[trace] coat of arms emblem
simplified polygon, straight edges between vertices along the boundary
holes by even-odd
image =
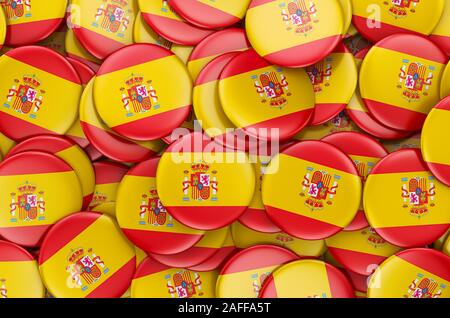
[[[428,96],[428,92],[432,84],[433,77],[433,73],[435,68],[431,66],[428,67],[418,62],[410,62],[409,60],[405,59],[401,68],[400,69],[399,79],[399,83],[397,87],[403,91],[402,96],[410,102],[414,102],[419,100],[422,96]]]
[[[420,273],[419,273],[409,286],[407,294],[404,295],[405,298],[438,298],[442,295],[442,290],[446,288],[446,285],[438,282]]]
[[[143,225],[147,224],[155,226],[162,226],[173,227],[173,220],[171,216],[167,212],[166,208],[162,204],[160,200],[156,189],[150,189],[148,194],[143,194],[139,213],[140,219],[139,224]]]
[[[11,198],[10,205],[11,222],[16,222],[20,221],[25,222],[29,222],[37,220],[40,221],[45,220],[45,208],[44,191],[38,190],[37,186],[27,182],[26,183],[17,187],[17,192],[10,193]]]
[[[319,22],[317,15],[317,12],[314,1],[306,0],[290,0],[292,1],[283,2],[280,4],[282,19],[286,26],[286,30],[289,31],[293,30],[297,34],[306,36],[314,30],[314,24]]]
[[[311,66],[306,67],[306,71],[309,77],[314,89],[315,93],[321,92],[324,88],[330,86],[329,82],[332,75],[333,65],[332,67],[333,58],[329,57],[324,60],[317,63]]]
[[[1,0],[0,3],[3,8],[7,18],[10,20],[15,20],[25,16],[26,17],[30,17],[32,16],[31,11],[31,0]]]
[[[167,284],[168,292],[172,298],[191,298],[196,295],[201,296],[203,295],[202,288],[202,284],[200,276],[198,273],[187,270],[182,270],[172,275],[166,275],[165,277]]]
[[[283,74],[281,69],[277,69],[275,73],[275,71],[266,72],[262,74],[258,75],[252,75],[251,78],[254,82],[254,86],[256,89],[257,94],[259,94],[262,103],[266,103],[275,108],[283,109],[288,103],[287,97],[293,95],[289,90],[289,85],[286,78]]]
[[[435,206],[435,195],[436,195],[434,182],[434,177],[430,176],[428,181],[425,177],[409,178],[401,178],[402,186],[402,197],[404,202],[403,207],[409,209],[410,215],[420,218],[428,214],[429,213],[429,209]]]
[[[95,20],[93,23],[93,27],[99,27],[104,30],[108,32],[116,34],[120,37],[124,37],[124,33],[128,28],[130,21],[131,10],[128,9],[128,0],[103,0],[104,3],[99,6],[95,15]]]
[[[6,101],[4,104],[4,107],[11,108],[15,111],[21,114],[27,115],[33,119],[37,118],[37,114],[41,108],[45,92],[41,87],[41,81],[34,75],[24,75],[21,80],[15,78],[13,86],[9,89]]]
[[[210,167],[207,163],[203,162],[191,164],[191,171],[185,170],[184,173],[184,179],[182,183],[184,196],[183,197],[183,201],[188,201],[192,200],[201,201],[217,201],[218,184],[217,177],[218,172],[214,170],[210,172]]]
[[[392,0],[388,1],[384,1],[384,4],[388,6],[389,14],[390,14],[395,18],[404,18],[408,16],[409,12],[413,13],[417,12],[416,11],[417,4],[421,1],[419,0]]]
[[[339,181],[341,177],[337,175],[332,175],[325,171],[320,171],[310,167],[308,167],[306,173],[302,182],[302,190],[299,196],[305,197],[305,204],[311,211],[318,210],[322,210],[327,205],[333,205],[333,199],[337,193],[338,185]]]
[[[120,90],[122,93],[122,100],[123,106],[126,111],[126,116],[129,117],[134,116],[134,114],[145,113],[153,109],[157,109],[161,106],[158,103],[158,97],[151,81],[145,81],[143,75],[138,75],[132,74],[125,82],[126,87],[122,87]]]

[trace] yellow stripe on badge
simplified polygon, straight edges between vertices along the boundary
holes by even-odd
[[[2,1],[1,5],[6,14],[8,25],[14,25],[32,22],[62,18],[67,5],[67,0],[21,0],[22,4],[17,1]],[[15,4],[15,9],[13,5],[13,4]]]
[[[5,15],[3,10],[0,10],[0,49],[4,43],[5,38],[6,36],[7,24]]]
[[[376,213],[376,217],[367,214],[371,227],[378,228],[432,225],[437,224],[446,224],[450,223],[450,214],[446,212],[449,205],[450,207],[450,189],[438,181],[429,172],[422,171],[416,172],[373,174],[369,175],[366,185],[366,189],[383,189],[383,193],[364,191],[364,210],[372,213]],[[403,197],[402,189],[407,186],[409,180],[414,178],[428,181],[431,187],[435,187],[434,195],[428,197],[429,205],[429,212],[425,215],[419,218],[410,214],[409,201],[409,197]]]
[[[84,60],[88,61],[94,64],[100,64],[103,62],[99,59],[98,59],[92,55],[88,52],[86,50],[80,43],[78,39],[76,37],[73,31],[73,29],[69,28],[66,30],[65,47],[67,54],[71,57],[80,58]]]
[[[135,257],[135,250],[122,236],[118,227],[116,227],[116,231],[112,231],[113,221],[109,216],[102,215],[84,229],[48,258],[44,262],[40,264],[40,270],[47,287],[50,281],[52,291],[58,291],[58,295],[65,295],[62,297],[78,298],[82,298],[93,292],[104,282],[109,279]],[[100,257],[102,262],[105,267],[102,268],[100,277],[89,285],[89,289],[86,291],[81,288],[77,287],[73,279],[67,271],[68,267],[71,263],[67,258],[78,248],[86,249],[86,253],[93,253]],[[104,239],[97,239],[100,235]],[[51,245],[52,241],[47,243]],[[93,250],[90,252],[87,249]]]
[[[174,54],[166,57],[161,58],[148,62],[101,75],[97,76],[94,85],[94,92],[96,104],[99,114],[108,126],[113,127],[128,123],[130,123],[130,117],[127,117],[122,102],[124,93],[120,90],[121,86],[126,87],[125,80],[140,69],[147,74],[166,74],[168,69],[173,69],[174,64],[182,63]],[[173,78],[168,77],[164,78],[158,76],[159,82],[152,81],[152,84],[158,95],[158,105],[164,106],[148,112],[135,113],[131,121],[136,121],[140,119],[152,117],[190,105],[183,94],[174,94]],[[183,87],[190,88],[192,84],[187,76],[180,76],[177,80],[177,87]],[[101,96],[101,103],[97,102]]]
[[[383,85],[383,92],[380,94],[380,87],[376,85],[360,85],[361,98],[367,99],[398,107],[407,110],[427,114],[430,110],[430,100],[435,100],[439,94],[439,83],[442,73],[444,65],[440,63],[400,52],[379,47],[373,47],[370,52],[370,61],[382,60],[382,63],[362,63],[360,80],[372,83],[378,82],[389,83],[391,85]],[[410,100],[403,95],[404,89],[402,89],[404,80],[402,78],[402,73],[408,72],[407,67],[411,63],[417,63],[426,67],[425,79],[431,76],[432,80],[429,84],[425,84],[426,88],[426,93],[419,101],[415,101]]]
[[[4,176],[1,177],[1,184],[3,193],[11,195],[9,199],[4,199],[0,201],[0,210],[3,211],[0,218],[0,227],[5,227],[9,228],[16,227],[31,227],[39,225],[44,225],[53,224],[60,219],[68,214],[68,211],[72,212],[77,211],[81,208],[81,192],[77,175],[72,171],[63,172]],[[16,213],[12,215],[6,212],[11,210],[11,204],[18,204],[16,197],[20,195],[20,187],[25,184],[34,185],[35,187],[34,191],[37,195],[36,200],[43,201],[46,203],[41,207],[44,217],[39,217],[32,221],[17,221],[20,212],[18,208]],[[46,213],[43,211],[51,211],[51,213]],[[71,196],[66,194],[71,192]],[[40,215],[38,210],[38,216]]]
[[[243,10],[241,3],[244,1],[249,1],[247,0],[213,0],[215,1],[207,0],[198,0],[198,2],[200,2],[211,7],[219,10],[239,18],[243,16],[244,15]]]
[[[73,102],[81,95],[82,89],[81,85],[75,83],[5,55],[1,56],[2,81],[3,85],[0,85],[0,96],[4,96],[5,100],[2,106],[1,111],[16,118],[38,126],[44,129],[61,134],[65,133],[71,126],[76,115],[77,108],[73,106]],[[15,110],[14,101],[17,101],[17,97],[11,95],[11,89],[18,89],[20,85],[24,80],[27,75],[36,77],[40,82],[40,93],[36,98],[42,98],[41,106],[36,114],[33,109],[28,116],[21,113]],[[62,98],[61,91],[63,91],[65,96],[72,96],[68,99]],[[70,116],[73,112],[73,117],[68,123],[67,121]],[[38,105],[37,101],[34,105]]]
[[[166,18],[178,21],[184,21],[183,19],[178,16],[172,8],[170,8],[166,1],[162,1],[156,0],[158,1],[150,0],[152,1],[146,0],[138,0],[140,10],[144,13],[146,13]]]
[[[424,150],[424,159],[428,162],[446,165],[450,165],[450,147],[443,147],[439,140],[446,140],[450,135],[448,132],[448,125],[450,122],[450,111],[445,109],[434,108],[430,114],[424,126],[421,137],[422,143],[422,149]],[[426,147],[423,146],[424,142],[426,142]]]
[[[143,176],[125,175],[120,186],[120,198],[128,198],[125,200],[118,200],[117,203],[118,218],[121,228],[141,230],[152,231],[167,233],[197,234],[199,235],[203,234],[203,231],[199,231],[185,226],[174,219],[170,220],[173,225],[171,227],[163,226],[143,226],[139,224],[139,212],[143,203],[142,194],[147,194],[152,187],[150,183],[153,183],[156,189],[156,178],[145,177]],[[129,212],[136,211],[133,213]]]
[[[335,14],[341,10],[338,1],[320,0],[308,1],[307,11],[310,22],[306,25],[311,25],[313,30],[305,36],[296,32],[294,27],[290,27],[291,19],[288,13],[288,1],[282,0],[277,0],[254,6],[251,4],[246,16],[246,27],[247,35],[252,45],[259,54],[264,56],[297,46],[311,43],[328,37],[338,36],[343,33],[344,23],[343,13]],[[260,38],[263,33],[265,39],[270,39],[270,46]],[[314,4],[314,13],[311,9],[310,4]],[[268,20],[268,24],[263,22]],[[305,4],[305,1],[301,2]]]
[[[40,278],[37,263],[36,261],[0,261],[0,298],[44,298],[45,294],[45,289]]]
[[[120,183],[108,183],[104,184],[96,184],[92,202],[91,202],[90,206],[91,208],[99,204],[104,203],[109,201],[114,202],[115,202],[117,194],[117,191]]]
[[[272,187],[270,192],[263,189],[264,205],[284,210],[294,214],[305,216],[323,222],[341,227],[347,226],[349,222],[348,218],[343,218],[342,211],[342,207],[353,201],[349,199],[360,195],[361,191],[359,176],[301,159],[286,155],[280,153],[279,160],[279,167],[289,167],[289,169],[279,169],[277,173],[270,175],[270,183],[283,184],[283,187]],[[346,190],[341,192],[333,198],[333,204],[325,206],[326,212],[319,213],[306,207],[299,208],[299,200],[286,200],[286,198],[300,198],[300,194],[302,186],[298,179],[292,177],[292,171],[307,171],[308,166],[315,171],[326,171],[330,175],[340,175],[339,187]],[[353,218],[353,214],[349,217]]]
[[[427,280],[431,280],[434,289],[429,291],[434,294],[440,291],[438,298],[450,298],[450,282],[440,277],[397,256],[392,256],[379,266],[379,267],[370,278],[367,297],[370,298],[422,298],[417,296],[422,295],[419,285],[424,287]],[[416,293],[418,289],[420,293]],[[416,294],[416,297],[412,296]]]

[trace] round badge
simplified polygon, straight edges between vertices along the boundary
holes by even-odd
[[[169,5],[167,1],[155,0],[138,0],[139,7],[145,20],[155,32],[172,42],[183,45],[192,46],[196,45],[207,36],[213,33],[215,31],[201,28],[190,24],[180,17],[175,12]]]
[[[96,108],[103,121],[117,133],[125,137],[137,140],[155,140],[168,135],[176,128],[180,126],[187,117],[191,109],[192,91],[192,83],[186,67],[172,52],[159,46],[151,44],[135,44],[117,51],[107,58],[100,68],[95,79],[93,92]]]
[[[124,237],[115,221],[109,216],[103,214],[90,212],[80,212],[67,217],[55,224],[46,236],[42,245],[39,257],[39,265],[42,278],[49,292],[56,297],[61,298],[117,298],[122,296],[129,287],[135,271],[136,263],[135,249]]]
[[[315,105],[314,114],[311,121],[311,125],[319,125],[329,121],[345,109],[356,89],[358,79],[358,72],[355,60],[352,54],[343,44],[339,44],[332,54],[328,56],[323,60],[313,65],[306,67],[306,71],[313,85],[316,100]]]
[[[93,164],[95,175],[96,184],[95,185],[94,195],[89,207],[91,209],[95,207],[100,204],[108,202],[115,202],[119,185],[122,179],[128,171],[128,167],[124,165],[112,162],[104,161],[94,162]]]
[[[139,12],[136,18],[134,26],[134,42],[139,43],[156,44],[166,48],[171,51],[176,55],[186,64],[191,53],[194,47],[190,46],[186,46],[172,43],[156,33],[151,28],[145,21],[141,13]]]
[[[361,66],[360,77],[360,93],[369,111],[378,121],[392,129],[400,130],[413,131],[421,129],[427,115],[431,109],[439,100],[439,89],[442,72],[449,58],[432,42],[422,36],[403,34],[397,34],[380,41],[370,49]]]
[[[340,132],[349,131],[353,131],[358,132],[362,130],[351,120],[350,120],[345,111],[343,111],[330,120],[320,125],[314,126],[309,126],[304,129],[293,137],[294,140],[302,141],[307,140],[319,140],[328,135]]]
[[[254,195],[252,200],[247,210],[243,213],[239,219],[239,222],[245,226],[256,231],[267,233],[276,233],[281,232],[281,229],[274,224],[267,214],[266,210],[263,203],[261,190],[262,186],[262,181],[266,168],[270,161],[271,157],[267,156],[258,156],[256,163],[254,164],[256,180],[255,185]]]
[[[112,132],[106,125],[99,116],[96,109],[93,97],[93,90],[94,80],[91,80],[87,85],[82,95],[80,103],[80,122],[84,133],[91,144],[99,151],[108,158],[121,162],[140,162],[149,158],[157,154],[163,148],[163,144],[160,140],[139,142],[126,139]]]
[[[196,229],[209,230],[217,229],[228,225],[238,219],[248,206],[252,199],[255,183],[255,175],[254,170],[246,154],[241,152],[234,153],[233,158],[238,159],[234,156],[240,156],[240,160],[229,160],[227,149],[208,139],[200,133],[193,133],[182,137],[171,145],[162,156],[157,171],[157,188],[162,203],[173,217],[185,225]]]
[[[79,180],[72,168],[61,159],[53,155],[41,152],[30,151],[17,154],[12,156],[0,163],[0,187],[3,193],[3,197],[0,201],[0,236],[12,242],[23,246],[32,247],[39,246],[42,238],[46,231],[56,222],[69,214],[80,211],[82,204],[82,195]]]
[[[442,15],[440,21],[431,33],[430,38],[433,41],[450,56],[450,2],[447,0],[443,0],[445,1],[443,14]]]
[[[375,43],[391,35],[402,33],[429,35],[437,25],[443,12],[444,6],[444,0],[428,1],[407,1],[363,0],[352,0],[353,16],[353,24],[364,37]]]
[[[247,40],[246,35],[244,30],[239,28],[229,28],[224,30],[218,31],[210,35],[203,40],[195,47],[190,56],[187,64],[189,72],[194,80],[195,81],[203,68],[216,57],[226,53],[247,50],[250,46]]]
[[[94,0],[71,0],[71,6],[70,19],[73,26],[73,32],[84,48],[94,56],[99,59],[103,59],[121,48],[133,43],[133,28],[135,17],[138,12],[138,7],[136,1],[114,1]]]
[[[199,0],[169,0],[170,4],[177,13],[189,22],[196,26],[208,29],[216,29],[228,27],[239,22],[245,16],[247,8],[251,1],[251,0],[232,1],[226,0],[211,1]]]
[[[16,140],[20,140],[41,134],[56,134],[61,135],[67,132],[76,119],[79,100],[82,90],[79,76],[71,65],[64,57],[50,49],[36,46],[28,46],[15,49],[8,52],[0,57],[0,71],[3,75],[0,87],[0,95],[5,97],[4,102],[0,110],[0,130],[10,138]]]
[[[80,183],[83,199],[82,210],[88,207],[92,199],[95,185],[95,176],[93,168],[89,158],[81,148],[71,141],[63,137],[55,136],[37,136],[26,140],[17,145],[8,153],[8,158],[18,153],[29,151],[37,151],[50,153],[63,160],[71,167],[78,177]]]
[[[174,267],[189,268],[201,264],[210,258],[222,248],[229,231],[228,226],[220,229],[206,232],[195,245],[184,251],[176,254],[164,255],[149,253],[149,255],[159,262],[160,262],[168,266]]]
[[[219,97],[218,87],[220,75],[227,63],[239,53],[233,52],[220,55],[210,62],[201,70],[194,86],[193,95],[193,108],[197,119],[206,135],[212,138],[219,143],[225,145],[230,148],[243,150],[249,145],[243,132],[239,130],[234,130],[235,125],[230,121],[224,112]]]
[[[86,50],[81,44],[78,40],[74,33],[73,29],[68,28],[66,32],[65,43],[65,47],[67,56],[71,58],[79,61],[89,66],[92,70],[97,71],[102,61],[98,59],[92,55],[88,52]]]
[[[258,245],[239,252],[230,259],[222,268],[218,277],[216,287],[216,297],[221,298],[258,298],[262,286],[267,277],[276,269],[282,265],[299,259],[295,253],[280,247],[269,245]]]
[[[350,271],[367,276],[373,273],[374,270],[387,258],[401,250],[401,248],[388,243],[384,239],[377,235],[375,231],[372,228],[368,227],[362,230],[341,232],[325,240],[328,249],[335,259]]]
[[[209,258],[205,261],[197,265],[191,267],[188,269],[195,271],[203,272],[212,271],[217,269],[222,268],[223,264],[238,250],[235,246],[232,236],[231,232],[231,228],[229,227],[227,235],[223,244],[221,248]]]
[[[362,189],[362,183],[356,167],[351,159],[343,152],[336,147],[322,141],[303,141],[292,146],[274,157],[268,166],[263,179],[262,188],[263,201],[269,216],[274,222],[278,226],[290,235],[307,240],[316,239],[323,239],[337,233],[350,224],[356,215],[360,205]]]
[[[450,95],[436,105],[429,114],[422,129],[421,142],[421,148],[423,157],[429,169],[438,180],[448,186],[450,186],[450,153],[447,152],[440,141],[445,140],[450,134],[446,128],[448,124],[448,119],[450,119]]]
[[[2,2],[2,6],[5,13],[7,25],[7,31],[5,44],[14,47],[32,44],[43,40],[55,31],[63,21],[67,5],[67,0],[54,0],[50,6],[46,0],[20,1],[15,1],[6,1]]]
[[[354,298],[354,291],[351,284],[342,272],[333,266],[321,261],[315,260],[299,260],[284,265],[275,270],[266,280],[260,293],[260,298]]]
[[[45,289],[42,283],[37,262],[31,254],[19,246],[9,242],[0,240],[0,298],[44,298],[45,294]]]
[[[325,253],[326,248],[324,240],[304,240],[293,237],[283,232],[275,233],[264,233],[253,230],[243,225],[239,222],[236,222],[231,225],[233,238],[236,248],[242,249],[257,245],[274,245],[286,248],[292,251],[302,257],[318,257]]]
[[[85,148],[89,145],[89,141],[82,130],[81,125],[79,118],[77,118],[75,122],[66,133],[67,138],[68,137],[80,146],[80,147]],[[85,64],[75,59],[68,57],[67,59],[76,70],[80,77],[83,88],[85,88],[88,83],[95,75],[94,71],[89,67]]]
[[[419,132],[407,138],[396,140],[382,140],[381,142],[384,147],[391,153],[401,149],[406,149],[415,148],[420,149],[421,145],[421,133]]]
[[[4,42],[6,35],[6,18],[4,13],[3,10],[0,10],[0,49],[1,49],[4,43]]]
[[[390,154],[380,161],[372,171],[366,182],[364,192],[364,207],[367,219],[371,225],[381,237],[392,244],[402,247],[419,247],[431,244],[447,231],[450,225],[450,214],[446,213],[450,202],[450,189],[438,181],[431,173],[423,160],[419,149],[403,149]]]
[[[292,137],[307,125],[314,111],[314,90],[304,69],[295,69],[283,68],[269,64],[253,50],[247,50],[234,57],[225,67],[220,75],[219,88],[220,101],[226,115],[235,126],[250,136],[260,139],[272,140],[273,128],[277,130],[277,138],[283,141]]]
[[[299,1],[273,0],[262,1],[258,0],[253,0],[248,9],[246,17],[246,32],[252,46],[258,54],[271,63],[287,67],[303,67],[317,63],[331,53],[341,40],[344,33],[344,18],[340,4],[338,0],[317,0],[308,2],[303,0]]]
[[[116,202],[110,202],[112,201],[109,202],[101,203],[97,205],[90,209],[90,211],[94,212],[98,212],[109,215],[110,216],[114,218],[116,218]]]
[[[440,98],[442,99],[450,95],[450,62],[449,62],[446,67],[443,74],[441,82],[440,93]]]
[[[117,202],[116,215],[119,225],[124,233],[134,244],[148,253],[167,254],[175,254],[186,250],[194,245],[202,238],[204,231],[191,229],[179,223],[169,214],[164,206],[160,202],[156,185],[156,172],[159,161],[159,158],[155,158],[140,163],[134,167],[125,175],[120,184],[117,194]]]
[[[448,287],[450,283],[450,258],[442,253],[431,249],[419,248],[402,251],[391,257],[381,264],[372,276],[369,282],[368,291],[368,298],[450,298],[450,290]]]
[[[217,271],[211,271],[202,273],[180,268],[174,268],[164,265],[149,257],[147,257],[138,268],[131,284],[131,298],[178,298],[182,299],[191,298],[214,298],[216,281],[218,273]]]
[[[366,135],[354,132],[343,132],[330,135],[322,139],[322,141],[329,143],[337,147],[349,156],[353,161],[356,166],[363,185],[363,187],[368,177],[375,165],[377,163],[388,154],[387,150],[377,141]],[[364,212],[363,201],[361,200],[360,208],[355,218],[350,225],[345,228],[345,230],[353,231],[362,229],[368,226],[368,225]]]
[[[0,153],[4,156],[6,156],[9,151],[15,144],[15,142],[0,132]]]

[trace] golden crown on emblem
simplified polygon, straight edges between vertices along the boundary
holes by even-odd
[[[68,259],[70,263],[75,263],[84,256],[84,249],[82,248],[77,248],[71,253]]]

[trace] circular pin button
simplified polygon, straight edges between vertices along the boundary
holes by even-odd
[[[328,1],[318,0],[310,3],[293,1],[275,0],[265,1],[253,0],[248,9],[246,17],[246,32],[252,46],[258,54],[271,63],[287,67],[304,67],[318,62],[328,56],[340,42],[344,33],[344,18],[339,1],[335,0]]]
[[[448,154],[442,144],[439,140],[446,140],[450,135],[446,129],[448,122],[447,118],[450,118],[450,95],[436,105],[429,114],[422,129],[421,142],[421,149],[424,160],[430,170],[437,179],[446,185],[450,187],[450,154]]]
[[[145,21],[140,11],[136,18],[134,26],[134,42],[139,43],[156,44],[166,48],[171,51],[176,55],[186,64],[191,53],[194,47],[190,46],[186,46],[172,43],[156,33],[151,28]]]
[[[138,268],[131,284],[131,297],[136,298],[215,298],[215,287],[218,271],[211,271],[202,273],[180,268],[174,268],[164,265],[149,257],[147,257]]]
[[[120,164],[112,162],[106,161],[99,161],[93,163],[95,174],[95,179],[96,181],[94,193],[92,200],[89,206],[89,210],[101,204],[108,202],[115,202],[116,200],[118,187],[123,178],[129,170],[127,166]]]
[[[367,0],[352,0],[353,16],[353,24],[364,37],[375,43],[391,35],[402,33],[428,35],[432,32],[440,20],[444,7],[444,0],[439,0],[431,2],[417,1],[407,1],[406,3],[401,1]],[[422,22],[427,21],[427,23]]]
[[[306,67],[306,71],[313,85],[316,100],[314,114],[311,121],[311,125],[320,125],[330,120],[344,110],[351,99],[357,86],[358,76],[358,72],[354,57],[350,51],[346,48],[344,44],[339,44],[333,52],[324,59],[315,64]]]
[[[192,46],[196,45],[207,36],[213,33],[215,31],[197,27],[188,23],[180,17],[177,14],[169,5],[167,1],[153,0],[138,0],[139,7],[145,20],[155,32],[172,42],[183,45]]]
[[[116,215],[119,225],[124,233],[134,244],[148,253],[166,254],[176,254],[184,251],[196,244],[202,237],[205,232],[200,230],[195,230],[181,224],[172,217],[161,203],[156,186],[156,172],[160,158],[154,158],[143,162],[130,169],[121,182],[117,194],[117,202]]]
[[[206,232],[196,244],[188,249],[178,253],[169,255],[164,255],[152,253],[148,254],[159,262],[172,267],[189,268],[200,264],[212,257],[220,250],[224,243],[229,231],[229,227],[225,227],[215,230]]]
[[[0,240],[0,294],[0,298],[44,298],[45,294],[45,289],[42,283],[37,262],[29,252],[17,245],[6,241]]]
[[[299,260],[284,265],[275,270],[266,280],[260,293],[260,298],[354,298],[354,291],[350,283],[343,273],[333,266],[321,261],[315,260]]]
[[[50,49],[36,46],[26,46],[9,51],[0,57],[0,71],[3,75],[0,87],[0,92],[5,98],[0,111],[0,128],[3,133],[14,140],[20,140],[41,134],[54,134],[61,135],[67,132],[76,119],[79,100],[82,90],[79,76],[71,65],[64,57]]]
[[[326,239],[326,244],[329,251],[337,261],[350,271],[367,276],[373,273],[374,270],[387,258],[401,250],[401,248],[388,243],[382,238],[371,228],[368,227],[361,230],[351,231],[344,231]]]
[[[419,247],[431,244],[447,231],[450,225],[450,216],[447,212],[447,207],[450,203],[450,189],[441,183],[431,174],[422,158],[419,149],[403,149],[390,154],[380,161],[372,171],[366,182],[364,193],[364,205],[366,216],[370,224],[381,237],[392,244],[402,247]],[[384,200],[379,200],[381,195]]]
[[[253,196],[255,181],[254,170],[246,154],[241,152],[234,153],[233,157],[242,155],[243,161],[226,159],[227,149],[212,141],[199,133],[193,133],[182,137],[167,148],[166,152],[162,156],[157,171],[157,188],[162,203],[173,217],[185,225],[196,229],[209,230],[217,229],[228,225],[238,219],[248,206]]]
[[[275,233],[264,233],[252,230],[239,222],[232,223],[232,232],[233,240],[237,248],[242,249],[257,245],[276,245],[290,250],[302,257],[318,257],[324,254],[326,249],[324,240],[304,240],[296,238],[283,232]]]
[[[97,71],[102,61],[98,59],[89,53],[81,44],[75,35],[73,29],[68,28],[66,32],[65,43],[65,49],[68,57],[79,61],[89,66],[92,70]]]
[[[254,138],[269,140],[273,138],[278,138],[283,141],[292,137],[307,125],[314,111],[314,93],[308,77],[304,69],[293,69],[283,68],[269,64],[253,50],[247,50],[234,57],[225,67],[220,75],[219,88],[220,101],[226,115],[235,126]],[[276,136],[272,136],[274,128],[277,132]]]
[[[221,248],[209,258],[203,262],[197,265],[191,267],[188,269],[195,271],[201,272],[205,272],[215,270],[223,267],[223,264],[233,255],[238,251],[234,244],[231,232],[231,227],[229,227],[225,240]]]
[[[368,176],[376,164],[383,158],[388,155],[387,151],[380,143],[369,136],[354,132],[340,132],[323,138],[322,141],[329,143],[337,147],[349,156],[353,161],[356,166],[364,188],[364,185]],[[360,207],[356,216],[352,223],[343,230],[353,231],[362,229],[368,226],[368,225],[364,212],[363,201],[361,200]]]
[[[191,109],[192,91],[192,83],[186,67],[172,52],[159,46],[151,44],[135,44],[124,48],[114,53],[107,58],[100,68],[95,79],[93,91],[96,108],[103,121],[117,133],[125,137],[136,140],[155,140],[168,135],[176,128],[180,126],[187,117]],[[174,78],[178,81],[170,80]]]
[[[382,263],[371,277],[368,288],[368,298],[450,298],[450,290],[448,287],[450,283],[450,258],[443,253],[430,249],[416,248],[399,252]]]
[[[103,214],[90,212],[80,212],[67,217],[55,224],[46,236],[42,245],[39,257],[39,266],[43,281],[51,294],[59,298],[117,298],[123,295],[129,286],[134,275],[136,264],[135,249],[124,237],[115,221],[109,216]]]
[[[275,269],[284,264],[297,260],[298,256],[292,252],[286,249],[280,247],[268,245],[258,245],[239,252],[230,259],[222,268],[218,277],[216,287],[216,296],[219,298],[258,298],[261,289],[266,279]]]
[[[190,56],[187,64],[189,72],[194,80],[195,81],[202,70],[208,63],[218,56],[231,52],[242,51],[250,48],[250,44],[249,44],[244,30],[239,28],[229,28],[224,30],[218,31],[210,35],[204,39],[197,45],[195,47]]]
[[[450,62],[449,62],[446,67],[442,76],[440,91],[440,98],[442,99],[450,95]]]
[[[6,26],[6,18],[4,13],[3,10],[1,10],[0,15],[0,49],[1,49],[4,43],[6,36],[6,31],[7,33]]]
[[[439,22],[432,32],[431,31],[430,39],[434,42],[450,56],[450,8],[448,0],[444,0],[445,3],[443,13]]]
[[[99,151],[108,158],[121,162],[139,162],[147,159],[157,154],[163,148],[163,144],[160,140],[139,142],[126,139],[111,131],[102,120],[99,116],[96,109],[93,97],[93,92],[94,80],[91,80],[87,85],[82,95],[80,103],[80,122],[84,133],[91,144]]]
[[[336,147],[322,141],[305,141],[297,143],[274,157],[268,166],[263,179],[262,188],[263,201],[269,216],[277,226],[290,235],[307,240],[323,239],[337,233],[350,224],[357,212],[361,201],[362,184],[356,167],[351,159],[343,152]]]
[[[360,78],[360,92],[366,106],[374,118],[391,129],[413,131],[421,129],[427,115],[431,109],[439,100],[439,89],[442,73],[448,58],[433,42],[421,36],[404,34],[397,34],[384,39],[371,48],[361,65]]]
[[[247,8],[251,1],[251,0],[232,1],[222,0],[212,2],[210,1],[184,0],[170,0],[169,3],[177,13],[189,22],[199,27],[210,29],[217,29],[227,27],[237,23],[245,16]]]
[[[72,0],[70,8],[70,19],[73,26],[73,32],[84,48],[94,56],[99,59],[103,59],[121,48],[133,43],[133,28],[135,17],[138,12],[138,7],[136,1],[116,1],[114,4],[106,3],[102,0]]]
[[[22,46],[36,43],[50,36],[59,26],[63,21],[67,5],[67,0],[55,0],[50,7],[46,0],[35,0],[31,1],[6,1],[1,4],[6,17],[7,29],[5,44],[13,47]]]
[[[81,209],[82,205],[82,195],[79,180],[72,168],[61,159],[48,153],[29,151],[14,155],[0,163],[0,187],[3,193],[0,203],[0,236],[12,242],[23,246],[32,247],[39,246],[46,231],[55,223],[64,217]]]
[[[79,180],[83,197],[83,203],[82,210],[88,207],[92,199],[95,185],[95,176],[93,168],[89,158],[81,148],[73,142],[63,137],[55,136],[37,136],[26,140],[17,145],[8,153],[8,157],[27,151],[37,151],[50,153],[63,160],[71,167],[76,174]]]

